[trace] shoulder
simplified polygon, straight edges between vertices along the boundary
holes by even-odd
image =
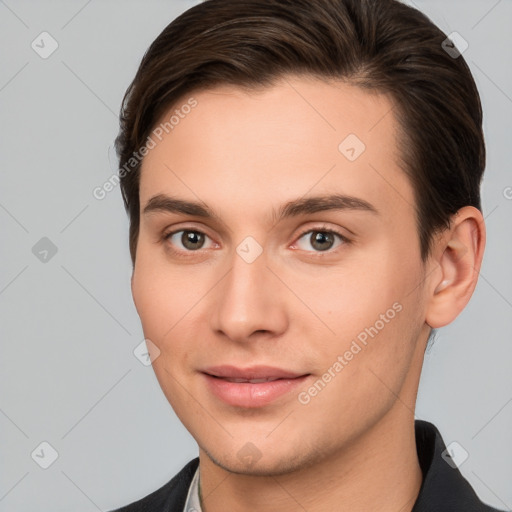
[[[186,499],[189,487],[199,463],[199,458],[195,458],[188,463],[168,482],[163,486],[145,497],[133,503],[111,511],[109,512],[174,512],[183,509]]]
[[[429,512],[433,510],[437,512],[502,512],[482,502],[470,484],[461,473],[455,460],[452,459],[452,455],[447,449],[440,432],[432,423],[421,420],[416,420],[415,424],[416,442],[419,462],[423,473],[423,481],[420,492],[412,512]]]

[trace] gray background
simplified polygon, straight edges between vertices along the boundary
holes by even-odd
[[[112,146],[118,127],[117,115],[123,94],[149,44],[174,17],[198,1],[0,1],[0,43],[2,47],[0,73],[0,218],[1,234],[0,301],[1,312],[0,395],[0,511],[105,511],[138,499],[164,484],[188,461],[197,455],[197,446],[171,410],[150,367],[143,366],[132,352],[144,337],[129,291],[131,268],[127,240],[128,224],[118,187],[100,202],[91,193],[117,170]],[[509,372],[512,353],[512,188],[510,148],[512,128],[512,1],[419,1],[413,2],[448,34],[457,30],[470,44],[464,55],[473,72],[483,99],[488,161],[482,196],[488,228],[488,244],[479,285],[469,306],[452,325],[441,330],[426,357],[417,406],[417,417],[436,423],[447,444],[457,440],[470,454],[460,469],[484,501],[504,510],[512,508],[512,383]],[[42,59],[30,46],[42,31],[48,31],[60,46],[48,59]],[[30,455],[45,440],[58,451],[58,459],[47,469],[40,468]],[[44,263],[31,250],[45,236],[58,248]]]

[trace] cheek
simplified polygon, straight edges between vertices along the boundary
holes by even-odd
[[[165,293],[165,288],[160,285],[155,272],[145,263],[143,258],[137,258],[132,281],[132,293],[134,302],[138,313],[141,320],[144,331],[146,337],[160,339],[164,328],[162,320],[162,315],[165,310],[169,308],[169,300],[172,300],[172,295]]]
[[[146,334],[150,332],[156,337],[160,339],[182,318],[197,300],[199,283],[194,276],[194,271],[189,267],[182,267],[169,264],[162,250],[156,248],[142,238],[139,245],[132,283],[132,295]]]
[[[323,268],[314,276],[295,275],[291,278],[294,283],[294,290],[306,305],[322,319],[331,329],[335,337],[344,336],[352,336],[377,320],[379,316],[392,306],[394,302],[400,299],[400,295],[398,291],[401,287],[390,274],[389,269],[390,264],[383,259],[367,259],[354,257],[352,261],[347,261],[339,268]]]
[[[410,258],[405,262],[401,252],[381,249],[356,258],[342,269],[330,270],[323,276],[301,282],[297,275],[296,290],[303,300],[325,323],[329,330],[323,329],[322,344],[315,344],[314,350],[321,371],[331,366],[339,355],[346,356],[352,369],[368,366],[375,369],[386,367],[389,372],[401,373],[401,367],[406,366],[415,348],[414,343],[419,330],[423,326],[421,291],[419,285],[422,273],[418,258]],[[310,338],[314,339],[315,335],[305,321],[298,319],[302,324],[302,332],[310,334]]]
[[[188,407],[188,402],[190,398],[184,390],[185,379],[183,373],[190,365],[190,344],[186,337],[187,316],[197,299],[197,293],[191,293],[189,289],[194,289],[187,280],[186,274],[181,271],[173,273],[155,263],[155,258],[145,258],[142,252],[137,258],[132,281],[132,294],[141,322],[145,338],[150,340],[159,348],[159,353],[152,363],[153,371],[164,393],[172,407],[177,411],[182,407]]]
[[[137,257],[132,282],[132,293],[134,302],[141,321],[144,335],[159,347],[163,357],[168,349],[167,342],[171,337],[179,324],[180,319],[186,314],[186,291],[181,282],[184,278],[177,275],[172,275],[152,259],[148,257],[141,251]]]
[[[170,265],[163,255],[151,248],[142,246],[137,258],[132,281],[132,292],[135,305],[140,318],[145,338],[150,340],[159,348],[160,353],[153,363],[153,368],[163,388],[175,388],[175,379],[192,370],[191,359],[198,350],[205,333],[197,332],[200,326],[207,325],[198,318],[206,307],[208,290],[213,286],[208,280],[207,271],[202,267]]]

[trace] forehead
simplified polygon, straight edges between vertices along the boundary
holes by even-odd
[[[334,191],[364,198],[377,204],[387,203],[388,209],[397,210],[398,201],[407,203],[400,208],[410,207],[413,203],[413,193],[409,182],[399,165],[397,145],[397,124],[391,99],[385,95],[367,91],[340,81],[326,81],[311,77],[286,76],[273,86],[251,90],[225,85],[194,93],[182,98],[160,119],[163,124],[175,115],[172,129],[167,129],[143,161],[141,177],[141,207],[152,194],[165,193],[233,205],[261,204],[263,195],[273,203],[314,192],[322,193]],[[192,97],[197,104],[193,109],[183,108]]]

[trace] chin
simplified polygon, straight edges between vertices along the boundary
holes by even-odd
[[[272,458],[270,459],[255,451],[252,457],[248,455],[252,451],[249,447],[245,447],[232,455],[223,455],[219,457],[204,449],[204,451],[210,460],[216,465],[228,472],[242,475],[253,476],[279,476],[291,473],[305,468],[312,465],[316,462],[316,458],[313,454],[309,458],[306,453],[301,456],[296,453],[292,454],[277,454],[274,452]]]

